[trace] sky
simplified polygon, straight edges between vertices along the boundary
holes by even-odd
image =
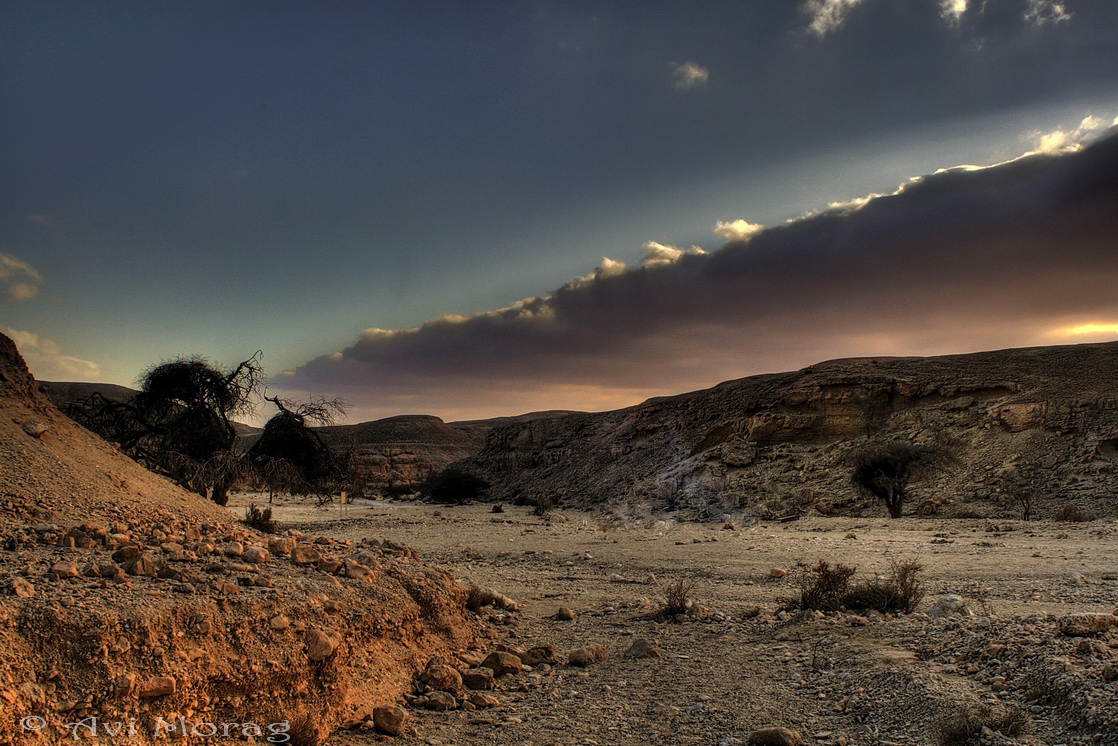
[[[1112,0],[861,0],[350,2],[339,0],[209,2],[8,0],[0,11],[0,331],[13,337],[37,378],[130,384],[151,363],[197,353],[229,368],[260,350],[272,394],[343,398],[352,422],[414,412],[462,420],[548,409],[609,410],[747,375],[792,370],[835,357],[937,354],[1118,339],[1118,195],[1114,132],[1118,119],[1118,4]]]

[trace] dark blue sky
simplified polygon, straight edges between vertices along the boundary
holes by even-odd
[[[773,226],[834,202],[895,190],[907,178],[966,163],[986,165],[1102,132],[1118,115],[1118,4],[1107,0],[767,0],[724,2],[66,2],[13,0],[0,7],[0,280],[9,285],[0,315],[42,378],[95,378],[128,384],[147,362],[193,352],[232,364],[261,347],[273,374],[350,346],[366,329],[407,330],[444,314],[474,315],[545,295],[610,258],[639,268],[645,243],[713,251],[724,243],[715,226],[737,220]],[[415,411],[507,414],[518,408],[611,406],[650,394],[709,384],[768,365],[810,363],[811,348],[783,359],[744,348],[728,361],[716,339],[709,367],[702,346],[693,351],[694,373],[631,386],[623,371],[646,365],[651,350],[614,347],[612,372],[548,382],[548,392],[517,384],[518,398],[496,401],[472,388],[456,406],[452,374],[409,391],[371,375],[340,381],[300,374],[299,385],[320,394],[341,393],[372,414]],[[926,350],[903,339],[881,347],[850,345],[851,355]],[[378,399],[366,386],[395,390],[393,401]],[[821,341],[819,354],[846,349]]]

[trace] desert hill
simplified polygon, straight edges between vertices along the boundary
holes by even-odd
[[[93,718],[124,725],[133,744],[164,742],[170,731],[158,727],[182,717],[202,735],[175,741],[187,744],[216,742],[207,736],[209,723],[256,724],[258,738],[288,731],[291,743],[318,744],[342,724],[362,722],[376,706],[393,704],[411,685],[411,678],[434,658],[464,649],[477,633],[476,618],[465,609],[466,591],[445,571],[420,562],[415,552],[386,539],[339,540],[293,532],[266,536],[244,525],[234,514],[147,471],[62,415],[33,379],[11,340],[0,334],[0,743],[68,743],[66,724]],[[108,739],[113,731],[101,731],[94,739]]]
[[[547,503],[585,507],[613,502],[618,510],[632,510],[634,505],[674,509],[707,518],[738,510],[760,515],[859,513],[882,509],[854,494],[844,461],[852,450],[873,440],[942,441],[960,460],[958,467],[913,489],[925,512],[1019,515],[1011,500],[1022,487],[1035,490],[1034,515],[1049,516],[1069,503],[1104,516],[1118,514],[1118,343],[1030,348],[928,358],[873,358],[833,360],[793,372],[749,377],[683,395],[653,399],[625,410],[535,420],[493,428],[481,452],[457,464],[491,481],[493,500]]]
[[[494,419],[453,422],[448,423],[437,417],[429,415],[403,415],[351,425],[341,425],[317,428],[332,447],[353,450],[356,456],[356,466],[367,492],[385,491],[397,485],[408,486],[422,482],[431,472],[444,469],[452,463],[476,454],[483,446],[489,432],[495,427],[513,423],[521,423],[570,414],[564,411],[547,411]]]

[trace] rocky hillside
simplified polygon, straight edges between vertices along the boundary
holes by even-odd
[[[493,500],[584,506],[612,503],[617,511],[631,514],[642,506],[678,509],[685,515],[708,518],[738,510],[757,515],[883,513],[882,507],[855,494],[846,462],[852,452],[874,440],[938,441],[959,460],[954,468],[915,486],[908,510],[941,514],[1021,515],[1021,496],[1031,497],[1033,515],[1049,517],[1068,504],[1101,515],[1118,515],[1118,343],[1020,349],[929,358],[877,358],[834,360],[798,371],[734,380],[703,391],[655,399],[627,409],[518,423],[492,429],[483,450],[458,465],[491,480]]]
[[[291,743],[319,744],[337,727],[369,717],[374,707],[394,703],[431,659],[464,649],[477,632],[476,617],[465,609],[467,592],[444,571],[420,562],[414,552],[387,539],[335,540],[290,532],[269,536],[248,528],[231,513],[148,472],[61,414],[32,378],[10,339],[0,338],[0,743],[64,743],[70,739],[66,723],[87,722],[78,735],[108,742],[123,727],[130,743],[214,743],[209,724],[234,723],[234,736],[267,736],[289,730]],[[111,730],[88,731],[91,716]]]

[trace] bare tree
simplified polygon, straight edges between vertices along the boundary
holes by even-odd
[[[279,410],[265,425],[260,436],[247,453],[259,479],[266,485],[271,493],[282,490],[298,494],[324,495],[330,490],[348,482],[351,469],[348,454],[336,452],[311,425],[330,425],[344,412],[345,405],[338,399],[315,398],[298,404],[279,397],[264,397]]]
[[[199,356],[184,357],[152,366],[140,378],[140,392],[129,402],[114,402],[96,393],[81,405],[67,410],[71,417],[106,439],[119,444],[123,451],[148,468],[170,478],[185,487],[225,505],[232,485],[242,474],[243,464],[234,451],[237,436],[232,424],[232,416],[251,413],[254,394],[261,385],[263,373],[258,353],[227,371]]]
[[[853,453],[848,460],[852,468],[851,479],[856,488],[883,501],[891,518],[902,517],[903,505],[907,498],[910,484],[932,473],[943,470],[956,461],[944,446],[917,444],[900,440],[881,443],[873,443]]]

